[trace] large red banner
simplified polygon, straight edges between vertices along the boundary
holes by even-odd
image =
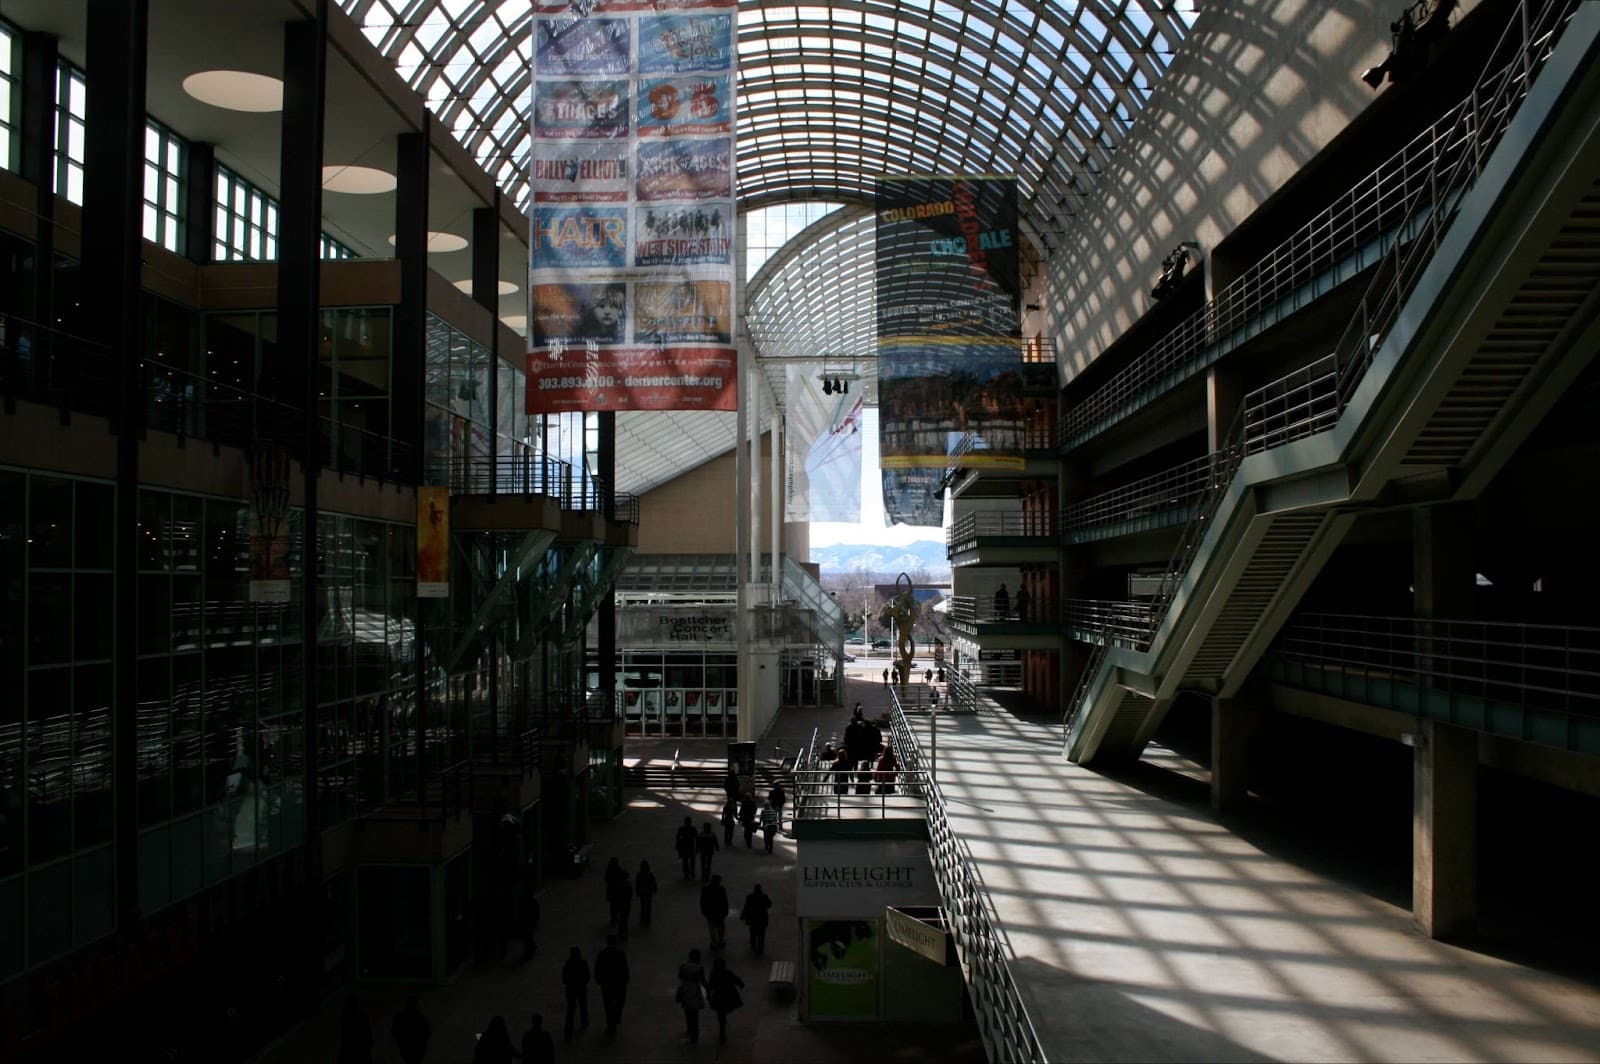
[[[530,413],[554,413],[598,409],[621,410],[737,410],[736,353],[723,347],[603,347],[592,349],[577,347],[552,356],[547,349],[528,354],[526,407]]]

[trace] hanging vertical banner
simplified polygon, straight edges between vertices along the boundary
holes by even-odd
[[[273,445],[260,445],[255,448],[251,463],[251,499],[249,541],[249,601],[259,603],[287,603],[291,601],[290,540],[287,519],[289,496],[290,457],[286,449]]]
[[[527,412],[703,409],[731,411],[737,408],[737,357],[734,340],[736,0],[535,0],[529,277],[530,323],[526,401]]]
[[[860,482],[863,458],[862,418],[863,406],[859,386],[853,394],[822,394],[818,385],[819,364],[789,365],[786,375],[786,430],[790,435],[786,455],[785,520],[855,523],[860,520],[861,502]]]
[[[417,491],[418,514],[417,523],[417,593],[419,598],[447,598],[449,594],[448,560],[449,538],[449,489],[442,487],[418,486]]]
[[[879,180],[876,186],[875,271],[879,366],[880,444],[887,512],[928,515],[935,509],[932,499],[913,497],[930,483],[921,477],[889,478],[889,471],[952,468],[1021,468],[1023,461],[1021,389],[1020,293],[1016,185],[1009,177],[909,176]],[[890,505],[891,491],[903,496]]]

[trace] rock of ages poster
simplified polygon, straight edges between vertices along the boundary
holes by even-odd
[[[737,409],[737,361],[734,339],[736,0],[535,0],[527,381],[528,413],[650,409]]]

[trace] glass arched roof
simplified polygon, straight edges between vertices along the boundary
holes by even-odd
[[[843,0],[830,4],[742,0],[739,15],[738,179],[741,207],[804,199],[865,199],[880,175],[914,173],[1015,174],[1025,215],[1035,232],[1057,231],[1128,130],[1195,17],[1198,0],[960,0]],[[527,207],[532,4],[527,0],[338,0],[341,6],[520,208]]]

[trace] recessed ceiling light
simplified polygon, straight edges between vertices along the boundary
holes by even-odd
[[[398,183],[394,175],[380,169],[354,165],[329,165],[323,167],[322,188],[327,191],[354,194],[378,194],[393,191]]]
[[[427,247],[429,253],[444,253],[458,251],[468,246],[468,240],[453,233],[429,231]],[[396,246],[396,237],[391,234],[388,238],[388,243],[392,246]]]
[[[231,70],[210,70],[191,74],[183,80],[182,87],[186,93],[199,101],[216,107],[243,112],[260,113],[281,111],[283,106],[283,82],[279,78],[250,72]]]
[[[502,296],[512,294],[518,291],[518,286],[512,282],[501,280],[497,282],[498,294]],[[471,294],[473,285],[471,279],[454,282],[455,287],[467,294]]]

